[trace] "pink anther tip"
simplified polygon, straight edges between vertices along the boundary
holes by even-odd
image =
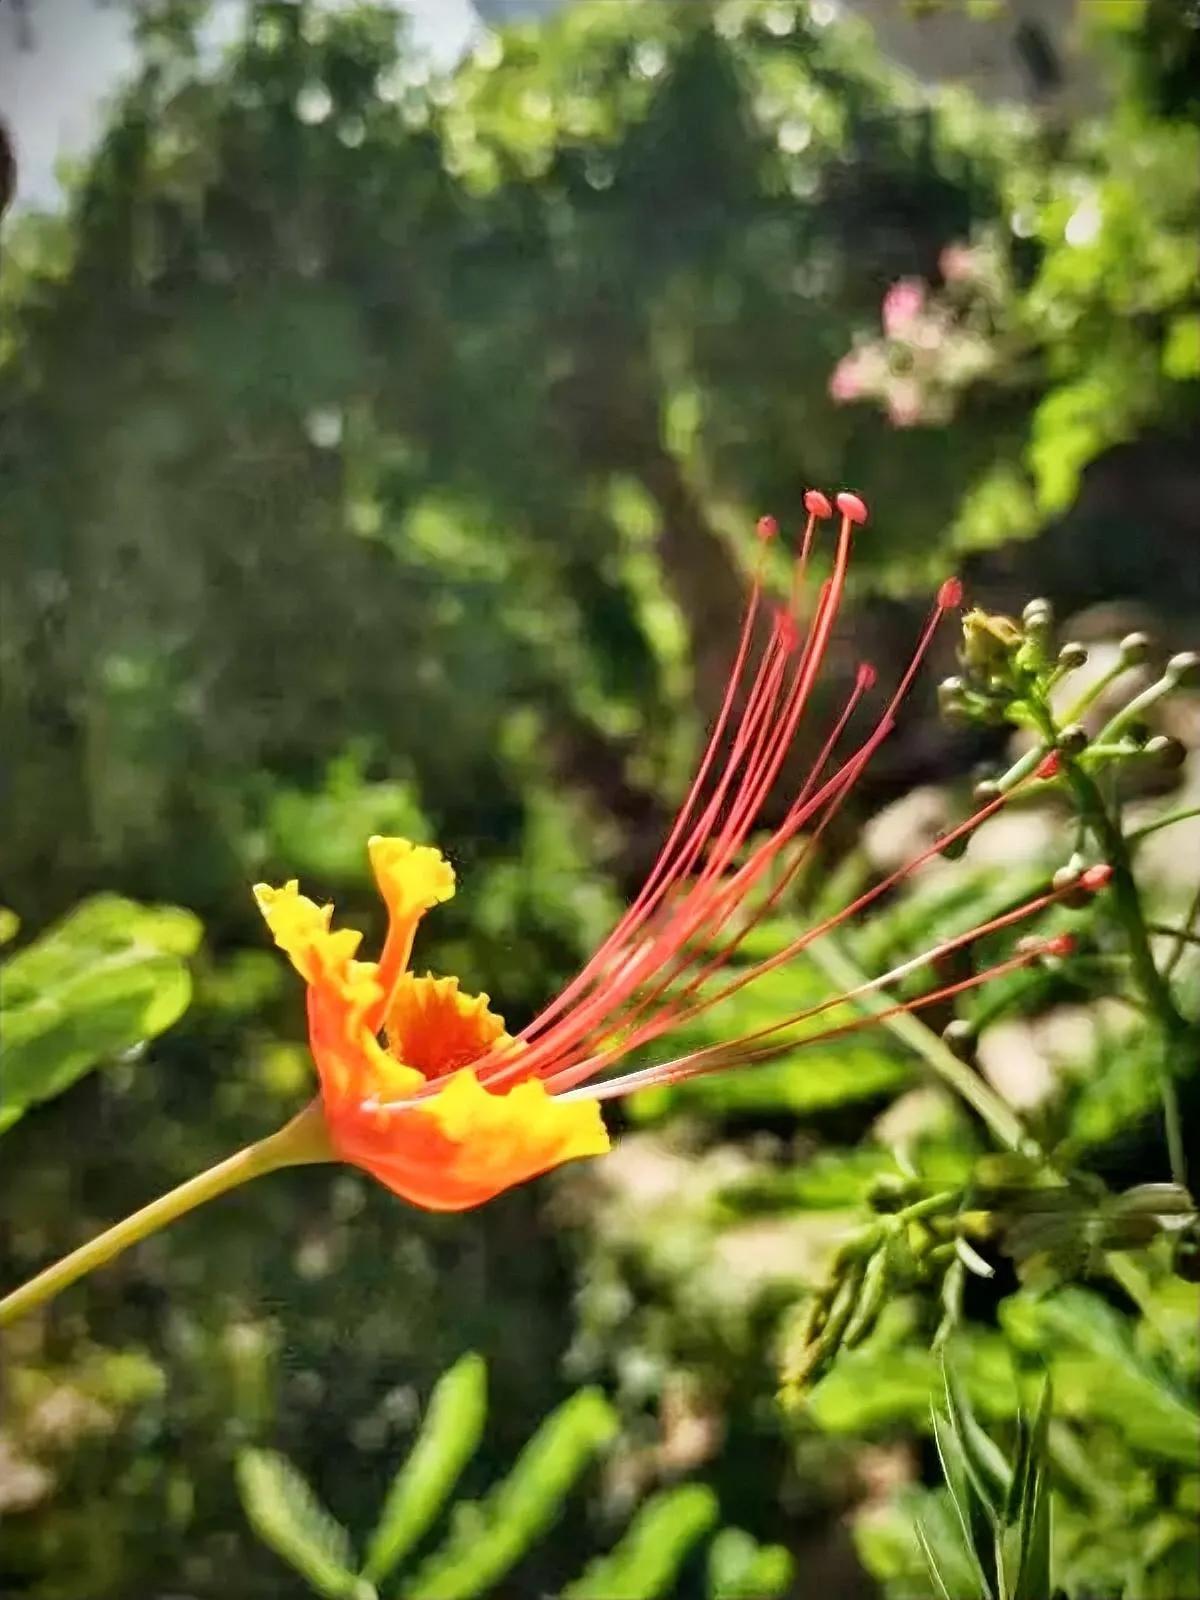
[[[779,526],[776,518],[770,515],[759,516],[756,526],[756,532],[759,539],[765,542],[769,541],[777,536],[779,531]]]
[[[820,490],[810,489],[804,495],[804,506],[806,511],[816,519],[826,519],[832,516],[832,508],[828,499]]]
[[[943,582],[938,592],[937,601],[939,608],[946,610],[956,609],[962,604],[964,592],[961,580],[956,577],[950,577]]]
[[[857,680],[859,688],[865,692],[869,691],[875,686],[878,676],[876,668],[870,662],[861,662],[857,671]]]
[[[1061,757],[1057,751],[1051,751],[1044,758],[1037,768],[1035,775],[1038,779],[1047,780],[1057,777],[1061,771]]]
[[[868,517],[868,511],[865,502],[857,495],[851,492],[843,491],[836,496],[836,505],[839,512],[849,521],[856,524],[864,524]]]
[[[1086,869],[1081,876],[1079,881],[1081,887],[1090,892],[1098,892],[1106,888],[1113,876],[1113,869],[1108,863],[1100,863]]]

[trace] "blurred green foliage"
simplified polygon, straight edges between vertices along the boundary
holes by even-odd
[[[258,1535],[304,1576],[312,1591],[331,1600],[370,1600],[439,1518],[460,1474],[478,1447],[486,1416],[486,1369],[480,1357],[468,1354],[438,1379],[420,1435],[389,1491],[360,1574],[348,1536],[285,1457],[258,1449],[244,1451],[238,1461],[239,1486],[247,1514]],[[616,1434],[620,1419],[599,1389],[580,1389],[544,1419],[507,1474],[482,1503],[458,1503],[449,1508],[450,1528],[441,1544],[428,1553],[396,1592],[417,1600],[469,1600],[494,1590],[560,1515],[564,1500]],[[704,1485],[692,1483],[665,1489],[647,1500],[618,1544],[560,1591],[571,1600],[652,1600],[671,1591],[681,1565],[718,1518],[716,1499]],[[708,1592],[713,1600],[730,1600],[749,1581],[758,1600],[769,1600],[787,1587],[792,1566],[784,1550],[759,1546],[742,1530],[724,1529],[713,1542]]]
[[[393,829],[446,847],[464,888],[424,929],[417,962],[460,973],[519,1024],[593,945],[648,860],[726,670],[757,511],[791,512],[808,483],[854,482],[877,512],[856,553],[863,586],[920,592],[951,563],[1057,519],[1113,443],[1196,436],[1196,29],[1173,1],[1079,7],[1099,103],[1072,122],[919,81],[883,58],[856,17],[788,0],[583,0],[544,22],[487,33],[448,76],[416,57],[388,7],[253,2],[229,52],[206,53],[203,6],[177,1],[140,12],[139,65],[59,216],[8,219],[0,284],[0,734],[7,760],[0,880],[28,936],[3,967],[7,1113],[0,1262],[6,1284],[285,1117],[310,1089],[299,999],[255,927],[247,883],[299,874],[370,932],[364,836]],[[280,1549],[301,1529],[304,1572],[349,1572],[343,1526],[372,1583],[413,1554],[458,1481],[478,1505],[424,1572],[434,1593],[496,1580],[515,1554],[501,1517],[531,1433],[583,1378],[602,1380],[620,1430],[608,1457],[615,1485],[568,1497],[519,1558],[528,1593],[560,1585],[744,1598],[784,1589],[792,1550],[803,1582],[849,1595],[863,1578],[837,1529],[848,1512],[864,1566],[898,1595],[929,1592],[914,1525],[954,1527],[928,1430],[941,1369],[929,1346],[944,1309],[927,1281],[905,1282],[870,1333],[786,1416],[776,1404],[779,1344],[838,1241],[889,1183],[961,1184],[985,1149],[977,1124],[931,1091],[912,1040],[876,1030],[750,1073],[643,1098],[613,1158],[462,1219],[416,1216],[352,1172],[285,1173],[186,1220],[6,1337],[0,1471],[4,1592],[47,1600],[118,1600],[159,1591],[260,1600],[310,1592],[246,1526],[236,1463]],[[967,1283],[960,1361],[971,1406],[1014,1461],[1017,1405],[1052,1370],[1053,1572],[1072,1594],[1187,1595],[1195,1566],[1196,1298],[1158,1247],[1132,1277],[1041,1297],[1007,1267]],[[1082,933],[1086,959],[1013,977],[961,1011],[994,1058],[1018,1056],[1037,1136],[1120,1191],[1162,1179],[1153,1028],[1115,992],[1116,929],[1103,908],[1049,920]],[[995,275],[961,310],[985,356],[936,422],[900,429],[876,406],[831,404],[829,379],[899,278],[937,284],[945,245],[983,250]],[[904,959],[1044,880],[1071,848],[1067,818],[1053,803],[1018,813],[1023,832],[928,873],[838,948],[864,971]],[[1176,614],[1196,589],[1183,550],[1197,491],[1186,479],[1167,529],[1090,523],[1086,570],[1058,567],[1069,598],[1102,584],[1117,549],[1139,600]],[[987,738],[948,745],[918,709],[871,803],[933,778],[951,819]],[[849,826],[769,936],[830,908],[887,867],[882,833],[912,827],[893,809],[856,841]],[[721,1020],[734,1028],[822,997],[831,979],[814,961],[739,996]],[[1185,846],[1144,846],[1150,905],[1168,923],[1186,916]],[[863,613],[884,672],[909,648],[907,611],[889,603]],[[1054,555],[1047,541],[992,558],[1008,584]],[[493,1393],[486,1432],[469,1361],[485,1350]],[[671,1562],[717,1523],[706,1564]],[[1195,1015],[1193,947],[1175,971]],[[445,1371],[416,1444],[415,1414]],[[1175,780],[1194,805],[1194,764]]]
[[[14,1124],[30,1106],[58,1095],[80,1077],[106,1061],[133,1056],[180,1017],[189,1004],[193,987],[185,958],[194,953],[202,933],[197,918],[177,908],[146,908],[112,895],[100,895],[80,906],[69,917],[0,965],[0,1031],[4,1045],[4,1072],[0,1092],[0,1132]]]

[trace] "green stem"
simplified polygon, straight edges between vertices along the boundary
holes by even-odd
[[[979,1077],[927,1026],[909,1013],[901,1012],[880,1017],[881,1024],[923,1059],[938,1076],[977,1112],[999,1141],[1013,1150],[1037,1155],[1037,1148],[1010,1107]],[[812,944],[806,952],[841,990],[855,989],[867,982],[866,976],[843,950],[826,936]],[[856,1000],[855,1004],[873,1015],[879,1015],[894,1003],[882,990]]]
[[[1122,707],[1096,735],[1094,743],[1108,743],[1113,741],[1130,726],[1141,718],[1143,714],[1172,691],[1178,684],[1178,678],[1165,674]]]
[[[1084,714],[1115,680],[1129,670],[1132,663],[1122,659],[1107,670],[1084,691],[1069,707],[1062,715],[1061,719],[1064,725],[1080,722]]]
[[[5,1326],[54,1297],[73,1282],[196,1207],[252,1179],[283,1167],[334,1159],[320,1102],[316,1100],[276,1133],[245,1148],[165,1194],[42,1271],[0,1301],[0,1327]]]
[[[1196,817],[1200,817],[1200,805],[1180,809],[1159,818],[1133,831],[1126,836],[1126,843],[1136,843],[1162,829]]]
[[[1174,1075],[1174,1057],[1189,1029],[1186,1021],[1176,1008],[1169,984],[1155,962],[1126,838],[1108,808],[1096,781],[1072,757],[1063,753],[1063,773],[1081,817],[1097,841],[1112,874],[1112,904],[1123,929],[1135,978],[1148,1006],[1162,1028],[1166,1039],[1166,1057],[1159,1065],[1160,1090],[1171,1171],[1175,1182],[1186,1188],[1187,1176],[1181,1115]],[[1054,742],[1058,732],[1049,710],[1042,706],[1039,718],[1044,736]]]

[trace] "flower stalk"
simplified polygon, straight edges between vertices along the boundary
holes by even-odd
[[[7,1325],[51,1300],[74,1282],[197,1207],[256,1178],[284,1167],[328,1161],[333,1157],[319,1100],[314,1101],[275,1134],[249,1145],[163,1195],[72,1252],[0,1300],[0,1328]]]

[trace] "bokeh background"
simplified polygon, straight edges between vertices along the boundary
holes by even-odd
[[[18,951],[74,913],[37,968],[9,984],[5,1033],[22,1054],[4,1104],[0,1262],[6,1284],[285,1117],[309,1092],[300,995],[257,924],[247,885],[297,875],[377,934],[363,841],[376,831],[438,841],[455,862],[461,890],[422,930],[419,964],[459,974],[519,1024],[572,972],[648,865],[724,680],[760,512],[793,529],[806,486],[853,486],[872,506],[827,693],[834,698],[864,652],[894,677],[941,577],[960,571],[977,601],[1004,611],[1042,592],[1097,645],[1144,622],[1174,649],[1200,638],[1200,13],[1183,0],[938,5],[886,0],[578,0],[572,3],[93,5],[87,0],[0,2],[0,106],[16,161],[16,193],[0,239],[0,500],[3,799],[0,886]],[[876,1593],[854,1530],[930,1469],[910,1363],[827,1393],[824,1414],[785,1418],[775,1406],[775,1331],[850,1180],[820,1160],[859,1141],[909,1097],[912,1065],[886,1037],[629,1111],[630,1137],[610,1163],[536,1184],[468,1217],[425,1217],[348,1171],[283,1173],[187,1219],[7,1338],[0,1471],[3,1593],[67,1600],[292,1596],[310,1592],[248,1529],[233,1464],[247,1443],[285,1451],[357,1537],[368,1527],[438,1373],[468,1349],[486,1358],[492,1406],[469,1492],[503,1472],[543,1415],[583,1381],[601,1383],[621,1417],[620,1445],[584,1479],[503,1592],[552,1594],[662,1484],[701,1475],[727,1522],[790,1548],[807,1592]],[[963,793],[1004,741],[937,722],[933,666],[831,845],[828,866],[882,862]],[[1128,1075],[1088,1109],[1099,1144],[1144,1107]],[[1048,846],[1037,829],[995,856],[1000,873]],[[681,1568],[679,1594],[705,1593],[700,1558]],[[814,1180],[764,1192],[796,1158]]]

